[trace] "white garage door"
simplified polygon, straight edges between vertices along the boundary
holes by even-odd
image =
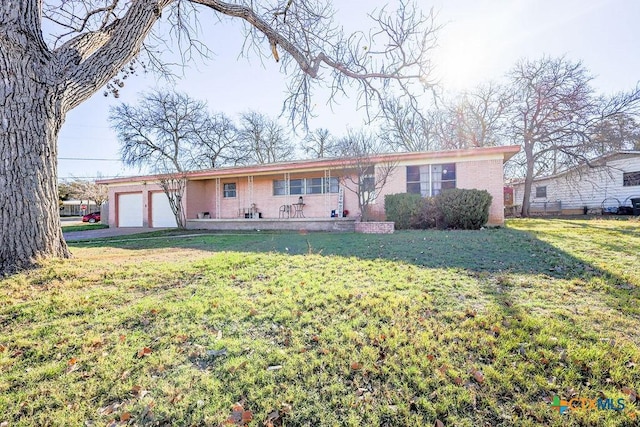
[[[122,194],[118,196],[118,227],[142,227],[143,223],[143,210],[142,193],[136,193],[134,194]]]
[[[152,195],[152,227],[156,228],[161,227],[177,227],[175,217],[171,209],[168,198],[164,192],[154,192]]]

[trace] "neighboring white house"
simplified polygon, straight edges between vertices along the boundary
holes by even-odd
[[[640,151],[617,151],[602,156],[590,162],[591,166],[584,164],[554,175],[535,179],[531,191],[531,213],[551,213],[574,214],[584,213],[584,209],[614,212],[621,206],[631,207],[631,198],[640,198]],[[514,204],[521,206],[524,194],[524,182],[520,181],[513,184],[514,192]]]

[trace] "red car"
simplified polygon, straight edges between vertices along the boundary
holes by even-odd
[[[83,216],[82,218],[82,222],[86,222],[93,223],[99,222],[101,218],[100,217],[100,212],[94,212]]]

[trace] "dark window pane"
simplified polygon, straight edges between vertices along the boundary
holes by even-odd
[[[455,164],[445,164],[443,165],[442,166],[442,180],[444,181],[448,181],[455,180],[456,178],[456,173]]]
[[[443,181],[441,184],[441,190],[452,189],[456,188],[455,181]]]
[[[638,172],[633,172],[623,173],[623,186],[639,186],[640,184],[640,171],[636,171]]]
[[[362,180],[363,187],[363,191],[367,192],[371,192],[375,190],[375,178],[373,177],[365,176],[367,177],[363,177],[363,182]]]
[[[538,186],[540,187],[536,187],[536,198],[543,198],[547,197],[547,187],[545,186]]]
[[[421,187],[420,183],[407,183],[407,193],[417,194],[421,194]]]
[[[300,179],[296,179],[294,180],[290,180],[290,194],[293,195],[300,195],[304,194],[303,189],[304,191],[304,180]]]
[[[339,182],[338,178],[332,177],[328,179],[328,192],[333,193],[338,193],[339,191]]]
[[[323,178],[311,178],[306,180],[306,193],[309,194],[321,194],[323,191]]]
[[[236,197],[236,183],[225,183],[223,186],[223,197],[226,198],[232,198]]]
[[[276,195],[286,195],[286,182],[283,180],[274,180],[273,183],[273,187],[274,189],[273,194]]]
[[[407,166],[407,182],[419,182],[420,180],[420,167],[418,166]]]

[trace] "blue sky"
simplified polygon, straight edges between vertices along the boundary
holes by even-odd
[[[438,49],[433,52],[434,74],[443,90],[453,92],[471,88],[489,80],[500,80],[518,59],[565,55],[572,60],[581,60],[595,78],[593,85],[604,94],[632,89],[640,79],[640,27],[636,24],[640,13],[640,0],[442,0],[434,1],[420,0],[419,4],[426,9],[433,6],[443,27],[438,34]],[[261,62],[259,58],[238,58],[243,39],[237,23],[219,22],[207,9],[201,12],[202,38],[214,53],[211,59],[190,64],[174,87],[194,97],[207,100],[212,111],[224,113],[234,118],[243,111],[255,110],[274,116],[280,114],[287,81],[274,61]],[[69,113],[59,137],[59,178],[107,176],[124,176],[134,174],[138,171],[125,168],[118,162],[118,143],[108,121],[109,107],[122,102],[135,103],[141,91],[167,86],[166,82],[151,75],[141,75],[127,80],[119,99],[103,96],[101,91]],[[348,128],[358,128],[364,125],[362,114],[356,112],[352,100],[340,99],[340,104],[333,110],[326,106],[327,98],[320,93],[314,100],[318,118],[311,121],[310,127],[326,127],[335,135],[343,135]],[[339,20],[350,30],[370,28],[366,13],[387,3],[393,8],[396,1],[370,0],[354,0],[347,2],[335,2]],[[68,160],[74,158],[107,160]]]

